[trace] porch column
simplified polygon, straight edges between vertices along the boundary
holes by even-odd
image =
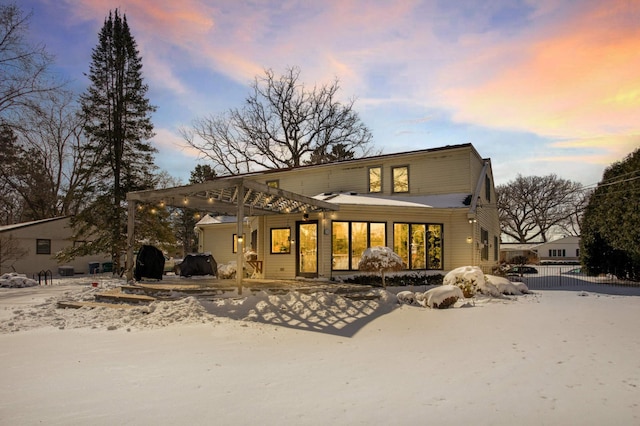
[[[245,192],[243,183],[242,182],[237,185],[237,260],[236,281],[238,288],[238,293],[241,294],[242,290],[242,285],[244,257],[243,249],[244,245],[243,234],[244,208],[244,198]]]
[[[134,239],[135,229],[135,222],[136,202],[133,200],[128,200],[128,210],[127,233],[127,246],[125,266],[126,278],[127,282],[133,281],[133,274],[134,260],[133,249],[135,238]],[[120,271],[113,271],[117,273]]]

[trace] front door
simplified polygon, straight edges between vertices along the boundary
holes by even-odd
[[[317,277],[318,271],[318,248],[317,243],[318,225],[318,221],[306,221],[304,222],[297,222],[296,239],[297,246],[296,265],[296,276],[307,277]]]

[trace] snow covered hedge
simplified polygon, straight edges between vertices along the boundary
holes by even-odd
[[[39,285],[35,280],[28,278],[24,274],[12,273],[7,273],[0,276],[0,287],[16,288],[31,287]]]

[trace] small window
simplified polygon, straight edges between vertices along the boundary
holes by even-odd
[[[279,188],[279,180],[268,180],[270,181],[266,181],[266,185],[272,188]]]
[[[491,181],[489,177],[487,176],[485,176],[485,197],[488,203],[489,202],[491,201]]]
[[[237,234],[233,234],[233,242],[232,251],[233,253],[237,253],[238,249],[238,245]],[[245,234],[242,235],[243,241],[246,247],[246,238]]]
[[[287,254],[291,252],[291,228],[271,228],[271,254]]]
[[[51,254],[51,240],[49,239],[37,239],[36,242],[36,254]]]
[[[377,193],[382,192],[382,167],[376,166],[378,167],[370,167],[368,175],[369,183],[369,193]]]
[[[489,260],[489,243],[488,245],[489,232],[483,228],[480,229],[482,247],[481,252],[481,260]]]
[[[395,193],[404,193],[409,192],[409,166],[402,166],[400,167],[392,167],[393,191]]]

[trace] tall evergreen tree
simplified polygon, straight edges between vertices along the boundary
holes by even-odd
[[[620,277],[640,281],[640,229],[637,225],[640,221],[640,149],[637,149],[623,161],[615,163],[605,170],[602,180],[590,198],[583,220],[581,243],[581,261],[590,273],[611,273]]]
[[[96,158],[95,166],[100,173],[100,180],[97,186],[97,201],[78,215],[74,221],[74,228],[81,236],[91,235],[90,241],[77,248],[75,254],[85,254],[110,251],[116,271],[120,265],[120,257],[126,247],[126,192],[153,188],[154,182],[153,172],[155,168],[153,154],[157,151],[147,140],[154,136],[151,115],[155,110],[147,98],[148,86],[143,82],[141,59],[125,15],[121,17],[117,8],[114,13],[110,12],[99,34],[98,45],[92,50],[92,60],[88,76],[91,85],[81,97],[82,111],[87,121],[85,131],[91,142],[87,148]]]

